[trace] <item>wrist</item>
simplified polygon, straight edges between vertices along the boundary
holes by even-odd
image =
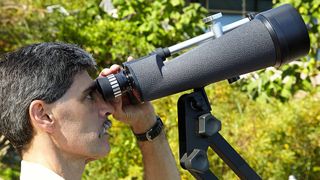
[[[134,134],[139,134],[144,133],[150,129],[156,122],[157,120],[157,116],[153,114],[152,116],[148,117],[147,117],[143,120],[137,121],[135,122],[138,122],[133,125],[131,125],[131,128]]]
[[[134,132],[135,135],[138,141],[151,141],[155,138],[160,135],[163,129],[163,124],[160,118],[161,117],[156,117],[156,120],[152,126],[146,131],[142,133],[136,133]]]

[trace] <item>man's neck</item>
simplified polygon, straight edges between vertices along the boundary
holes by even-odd
[[[60,176],[67,180],[72,179],[81,179],[82,173],[84,170],[86,164],[85,159],[78,158],[72,157],[66,153],[61,151],[56,147],[52,141],[48,141],[47,137],[35,136],[30,144],[31,144],[26,151],[22,153],[22,159],[27,161],[36,163],[42,165],[47,168],[51,170]]]

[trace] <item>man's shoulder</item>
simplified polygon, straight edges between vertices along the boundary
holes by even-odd
[[[21,161],[21,165],[20,180],[40,179],[53,180],[64,180],[64,178],[63,178],[51,170],[44,166],[40,164],[28,161],[23,160]]]

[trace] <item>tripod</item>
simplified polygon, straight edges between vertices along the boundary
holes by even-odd
[[[255,172],[235,150],[231,146],[219,133],[221,126],[221,122],[210,114],[211,108],[206,94],[204,88],[194,89],[192,93],[183,95],[179,98],[178,105],[178,114],[179,142],[180,148],[179,152],[180,156],[180,163],[183,168],[187,170],[197,179],[205,180],[218,179],[210,170],[207,155],[208,147],[212,148],[219,156],[236,174],[240,179],[262,179]]]

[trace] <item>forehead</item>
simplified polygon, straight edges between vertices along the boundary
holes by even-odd
[[[73,82],[71,86],[68,90],[64,96],[70,97],[71,96],[78,96],[82,95],[82,93],[94,84],[94,81],[89,75],[86,71],[83,71],[75,75]]]
[[[77,86],[75,87],[82,88],[77,90],[83,90],[85,89],[94,83],[94,81],[89,75],[87,71],[83,71],[75,75],[74,80],[72,86]]]

